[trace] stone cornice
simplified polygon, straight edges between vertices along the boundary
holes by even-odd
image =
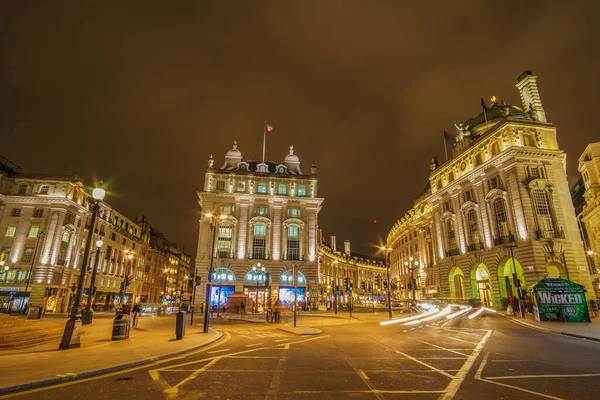
[[[385,271],[386,269],[385,265],[373,261],[369,262],[361,262],[360,260],[353,257],[350,257],[344,253],[339,253],[335,252],[329,247],[319,243],[318,246],[318,251],[323,255],[341,264],[353,265],[358,267],[368,269],[375,270],[379,272]]]

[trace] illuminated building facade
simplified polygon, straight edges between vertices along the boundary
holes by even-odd
[[[298,286],[301,300],[310,292],[318,292],[317,231],[318,215],[323,199],[318,197],[317,167],[313,164],[308,175],[302,172],[299,158],[295,155],[292,147],[282,163],[254,161],[243,161],[241,153],[236,142],[227,154],[221,168],[215,168],[212,154],[208,161],[203,191],[197,193],[202,211],[199,231],[198,248],[195,267],[198,275],[203,281],[196,299],[197,308],[203,302],[212,251],[214,262],[212,303],[226,304],[228,294],[246,294],[252,299],[257,299],[261,308],[269,298],[274,301],[278,298],[285,302],[290,300],[292,265],[297,265],[299,272]],[[213,242],[213,223],[216,229]],[[270,281],[267,285],[267,275]]]
[[[523,108],[499,102],[494,98],[481,114],[457,125],[456,141],[450,159],[440,165],[432,159],[427,190],[415,202],[414,208],[391,228],[387,241],[392,249],[393,267],[400,278],[408,273],[402,268],[411,256],[420,266],[414,271],[421,296],[460,298],[479,298],[485,304],[498,308],[504,307],[507,298],[518,295],[545,277],[563,277],[585,286],[592,297],[594,293],[587,267],[586,258],[566,178],[565,154],[558,146],[555,127],[547,122],[534,75],[527,70],[518,78],[517,87],[521,96]]]
[[[587,255],[594,288],[596,292],[596,296],[600,298],[600,276],[598,272],[598,266],[600,266],[600,142],[588,144],[585,150],[579,158],[579,165],[578,169],[582,176],[583,192],[583,198],[581,210],[579,210],[578,217],[581,222],[581,228]]]

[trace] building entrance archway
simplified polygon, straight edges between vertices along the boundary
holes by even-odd
[[[546,278],[559,278],[568,279],[567,275],[566,270],[562,264],[558,262],[554,261],[551,262],[546,265],[547,274]]]
[[[472,294],[474,298],[479,298],[484,306],[489,307],[493,307],[494,303],[493,298],[492,282],[491,282],[489,269],[484,263],[477,263],[472,266],[471,271],[471,282]]]
[[[449,277],[449,288],[451,298],[465,298],[464,281],[464,274],[462,270],[458,267],[454,267],[450,270]]]
[[[500,296],[502,298],[518,297],[524,293],[527,286],[522,266],[516,258],[506,257],[498,264],[498,281]],[[519,289],[515,284],[515,274],[517,278],[517,284],[520,284],[520,294]]]

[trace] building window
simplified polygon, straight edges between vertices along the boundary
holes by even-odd
[[[14,237],[16,233],[16,226],[10,226],[10,224],[7,228],[6,235],[8,237]]]
[[[117,241],[116,238],[116,233],[112,232],[114,233],[111,233],[111,240],[113,241]]]
[[[477,211],[473,208],[467,212],[467,222],[469,229],[470,238],[472,250],[479,249],[481,244],[478,226],[477,217]]]
[[[266,223],[255,223],[253,230],[253,236],[252,259],[266,259]]]
[[[287,194],[287,186],[284,184],[279,184],[278,187],[278,194],[284,195]]]
[[[306,186],[299,186],[297,191],[297,195],[300,196],[306,196]]]
[[[545,189],[533,189],[531,194],[539,232],[539,237],[544,238],[554,238],[556,232],[550,203],[549,194]]]
[[[499,237],[505,238],[509,236],[510,232],[509,231],[508,221],[506,208],[506,204],[504,198],[498,197],[492,203],[495,220]]]
[[[35,218],[42,218],[44,210],[41,208],[35,208],[32,217]]]
[[[491,151],[492,157],[497,155],[500,153],[500,149],[499,145],[497,141],[496,141],[492,144],[491,149]]]
[[[75,221],[76,217],[74,213],[68,212],[66,216],[64,224],[66,225],[67,224],[75,225]]]
[[[523,137],[523,145],[526,147],[535,147],[532,135],[526,134],[524,134]]]
[[[287,238],[287,260],[300,260],[300,230],[298,226],[294,224],[288,227]]]
[[[456,234],[455,233],[454,223],[453,219],[449,218],[446,223],[446,227],[448,240],[448,248],[449,252],[453,252],[457,250]]]
[[[22,262],[31,262],[33,257],[33,255],[34,247],[30,246],[26,246],[24,249],[23,255],[21,261]]]
[[[21,184],[20,186],[19,184],[18,193],[20,195],[25,195],[28,187],[26,184]]]
[[[237,187],[237,191],[240,192],[244,192],[246,190],[246,186],[245,182],[238,182]]]
[[[40,226],[38,225],[31,225],[28,234],[28,238],[36,238],[38,235]]]
[[[227,222],[219,226],[217,245],[217,256],[220,258],[232,258],[232,239],[233,229],[230,223]]]
[[[13,217],[20,217],[21,215],[21,208],[12,208],[10,216]]]
[[[257,192],[262,194],[266,194],[267,192],[267,187],[265,183],[259,183],[257,187]]]
[[[224,205],[226,206],[222,206],[221,209],[222,214],[226,215],[230,215],[234,213],[235,209],[235,206],[231,205]]]
[[[443,187],[442,182],[442,180],[440,179],[438,179],[437,184],[436,186],[438,190],[442,188]]]
[[[583,177],[584,185],[586,189],[590,187],[590,182],[589,175],[587,171],[584,171],[582,175]]]
[[[455,180],[454,173],[452,172],[450,172],[448,178],[448,182],[450,183],[454,181]]]
[[[287,210],[287,214],[289,217],[298,218],[301,216],[301,210],[299,209],[294,208],[290,208]]]
[[[220,180],[216,182],[216,189],[219,190],[225,190],[225,181],[221,180]]]
[[[268,207],[255,207],[254,210],[255,215],[259,215],[264,216],[268,214]]]
[[[39,194],[46,195],[49,193],[49,186],[45,185],[43,186],[41,186]]]
[[[499,175],[494,177],[489,180],[489,182],[490,190],[494,189],[501,188],[501,183]]]
[[[464,192],[464,201],[467,202],[472,200],[472,191],[470,190],[468,190]]]
[[[71,235],[68,231],[63,232],[63,233],[59,249],[58,257],[57,261],[57,265],[65,265],[66,261],[66,257],[68,249],[70,239]]]
[[[443,203],[443,210],[444,212],[452,210],[451,209],[451,204],[449,200]]]

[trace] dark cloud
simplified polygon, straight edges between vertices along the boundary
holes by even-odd
[[[352,240],[355,249],[366,253],[375,239],[372,219],[377,219],[381,237],[425,187],[430,157],[443,157],[441,130],[453,130],[453,120],[464,120],[479,112],[479,97],[493,95],[519,105],[515,78],[526,68],[538,74],[540,91],[549,120],[557,126],[560,144],[568,153],[568,174],[577,175],[576,160],[587,144],[600,138],[591,122],[595,111],[594,95],[598,92],[598,7],[595,2],[535,2],[429,1],[416,4],[393,1],[218,2],[105,2],[5,3],[0,6],[0,40],[2,60],[0,67],[0,153],[31,171],[81,174],[89,182],[96,176],[110,181],[110,203],[132,217],[144,213],[174,241],[195,248],[198,210],[194,191],[202,187],[206,156],[214,152],[218,164],[235,139],[247,159],[261,157],[262,121],[269,120],[277,127],[267,142],[267,157],[280,162],[293,143],[306,171],[313,160],[319,165],[320,195],[326,198],[320,221],[326,232]]]

